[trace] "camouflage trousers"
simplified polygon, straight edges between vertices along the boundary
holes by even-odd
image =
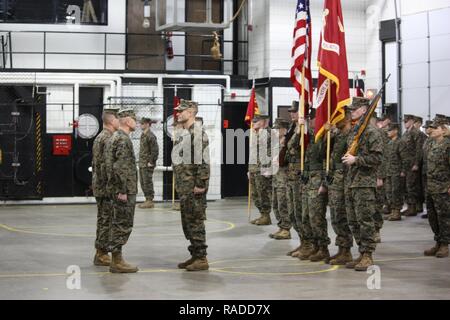
[[[288,210],[287,186],[281,187],[283,186],[274,186],[273,189],[272,203],[275,216],[278,222],[278,227],[283,229],[290,230],[292,225],[291,225],[289,209]]]
[[[383,186],[375,189],[375,196],[376,200],[375,205],[376,203],[375,209],[376,207],[374,218],[375,226],[376,230],[380,231],[382,227],[384,222],[383,215],[383,207],[386,203],[386,199],[385,188],[384,183],[385,179],[383,179]]]
[[[111,252],[121,252],[122,247],[126,244],[131,234],[133,228],[134,220],[134,216],[136,201],[136,195],[130,195],[129,193],[127,202],[118,201],[117,196],[115,196],[112,202],[114,208],[111,226],[111,240],[110,244]]]
[[[311,241],[313,240],[311,228],[309,218],[304,220],[302,216],[302,205],[303,201],[302,192],[303,186],[300,181],[300,176],[296,180],[290,178],[287,183],[287,196],[289,216],[292,225],[294,229],[297,233],[301,241]]]
[[[146,168],[141,168],[139,169],[140,181],[141,187],[147,201],[148,200],[152,200],[154,199],[154,195],[153,176],[154,168],[150,168],[148,167]]]
[[[392,210],[401,210],[401,209],[403,205],[402,190],[401,183],[401,179],[400,175],[396,175],[392,176],[387,176],[385,180],[385,184],[386,196],[388,201],[388,205],[391,211]]]
[[[101,250],[105,251],[109,251],[111,229],[111,225],[113,213],[113,205],[111,199],[107,197],[96,197],[97,209],[97,224],[96,233],[95,248]]]
[[[425,201],[426,194],[425,193],[425,188],[422,171],[423,169],[424,168],[420,167],[418,175],[418,180],[417,178],[418,183],[417,187],[418,193],[417,204],[423,204]]]
[[[190,243],[188,250],[193,257],[200,258],[206,257],[207,253],[206,236],[205,225],[204,221],[206,220],[206,193],[199,195],[195,195],[192,193],[183,192],[180,196],[180,203],[182,227],[185,237]]]
[[[265,177],[258,172],[256,173],[250,173],[251,193],[252,198],[255,205],[261,214],[262,215],[270,215],[271,210],[272,206],[271,202],[272,198],[272,177]]]
[[[376,231],[374,217],[376,210],[375,188],[370,188],[362,187],[360,188],[350,188],[345,197],[347,214],[349,225],[356,242],[359,248],[359,253],[368,252],[374,252],[376,248],[375,235]]]
[[[330,239],[328,236],[326,214],[327,199],[327,195],[323,193],[318,195],[318,189],[312,189],[310,188],[304,192],[302,197],[303,201],[302,206],[302,219],[309,219],[309,224],[311,228],[312,234],[312,241],[315,245],[320,246],[328,246],[330,243]]]
[[[346,209],[345,203],[344,180],[344,176],[341,170],[336,170],[333,175],[333,181],[329,188],[328,195],[330,209],[331,223],[333,229],[336,235],[335,245],[341,247],[349,248],[353,246],[353,238],[352,233],[349,226]]]
[[[413,171],[409,170],[405,173],[406,176],[405,180],[406,188],[405,193],[406,203],[409,205],[414,205],[418,202],[419,192],[418,188],[419,186],[419,171]]]
[[[442,244],[450,244],[450,195],[447,193],[428,193],[426,197],[427,201],[426,205],[427,209],[429,223],[434,234],[434,240]]]

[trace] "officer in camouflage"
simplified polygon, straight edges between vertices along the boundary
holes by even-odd
[[[305,250],[308,251],[312,250],[312,233],[309,221],[302,221],[302,186],[301,179],[300,156],[300,145],[301,141],[300,136],[300,127],[298,123],[299,117],[299,105],[298,101],[293,101],[291,106],[288,110],[290,114],[292,122],[287,135],[286,147],[287,147],[285,159],[287,163],[288,169],[287,173],[288,177],[287,186],[287,194],[289,217],[294,229],[297,233],[300,241],[300,245],[286,254],[297,258],[301,255],[305,255]]]
[[[425,200],[425,196],[423,183],[422,178],[423,172],[422,174],[423,168],[423,146],[427,138],[427,136],[423,131],[422,133],[421,129],[423,122],[423,118],[419,116],[415,116],[414,119],[414,125],[417,130],[419,134],[419,144],[422,152],[419,153],[418,156],[419,171],[418,184],[417,188],[418,190],[418,196],[416,208],[417,213],[422,213],[423,211],[423,205]]]
[[[182,124],[183,128],[179,135],[181,139],[176,145],[172,154],[172,161],[177,167],[177,190],[180,196],[181,219],[183,231],[186,238],[190,243],[188,249],[191,255],[189,259],[184,262],[178,264],[178,268],[193,271],[209,270],[209,265],[207,259],[207,251],[205,226],[206,214],[206,195],[208,190],[210,174],[209,143],[208,137],[201,124],[195,120],[198,110],[198,104],[193,101],[181,99],[179,106],[175,109],[178,113],[178,123]]]
[[[351,268],[357,271],[366,271],[369,266],[373,265],[373,260],[372,255],[376,248],[375,236],[376,232],[374,217],[376,213],[375,193],[378,167],[381,163],[382,159],[382,138],[378,130],[369,124],[362,134],[360,138],[356,155],[346,154],[342,159],[343,163],[348,166],[348,174],[346,180],[349,184],[350,193],[346,195],[346,208],[350,227],[359,249],[360,256],[356,259],[346,264],[346,268]],[[351,114],[352,121],[358,122],[368,110],[370,101],[366,98],[354,97],[352,103],[349,107]],[[348,145],[350,145],[354,139],[356,132],[352,131],[348,140]]]
[[[159,153],[159,148],[156,136],[151,130],[151,124],[158,122],[144,116],[141,120],[142,133],[140,139],[139,162],[139,171],[141,187],[143,191],[146,201],[138,206],[140,208],[153,208],[154,206],[153,200],[154,198],[153,175]]]
[[[291,230],[291,222],[289,216],[287,194],[287,167],[283,167],[279,165],[278,171],[274,174],[272,179],[273,187],[273,193],[272,200],[273,210],[278,223],[279,230],[276,232],[269,235],[272,238],[278,240],[287,239],[291,239],[290,228]],[[289,122],[283,119],[277,118],[274,124],[273,129],[277,130],[280,143],[280,148],[284,147],[286,134],[289,127]],[[277,157],[274,161],[280,161]]]
[[[346,110],[344,119],[336,123],[336,129],[331,132],[331,138],[330,172],[328,182],[328,193],[330,210],[331,222],[334,231],[336,235],[336,239],[335,243],[338,248],[338,253],[330,257],[329,262],[332,265],[344,265],[353,260],[351,249],[353,245],[353,237],[348,222],[345,204],[345,195],[346,191],[345,184],[345,179],[347,168],[343,164],[341,160],[348,148],[347,143],[351,128],[351,121],[350,112]]]
[[[111,199],[106,189],[107,179],[107,174],[105,160],[105,147],[115,131],[119,128],[119,122],[117,116],[118,108],[105,108],[102,115],[103,129],[97,137],[95,138],[92,151],[93,155],[92,166],[92,185],[93,193],[97,203],[97,227],[95,244],[96,252],[94,259],[94,265],[101,266],[110,266],[111,259],[108,254],[109,250],[109,238],[111,227],[111,221],[113,213],[113,208]]]
[[[135,131],[136,125],[136,116],[133,109],[124,109],[118,112],[119,122],[119,129],[112,136],[106,146],[106,164],[108,179],[107,186],[107,190],[111,197],[114,209],[114,213],[111,226],[111,245],[112,259],[110,267],[110,272],[117,273],[133,273],[138,271],[137,267],[129,264],[123,259],[122,252],[122,248],[127,242],[131,234],[133,228],[137,189],[137,169],[134,150],[132,142],[129,136],[131,132]]]
[[[401,169],[400,146],[401,141],[399,137],[400,127],[398,123],[391,123],[388,128],[388,136],[390,140],[386,146],[384,154],[385,174],[386,174],[385,181],[385,188],[388,201],[388,206],[391,211],[390,215],[386,219],[390,221],[401,221],[401,215],[400,211],[403,205],[402,190],[400,174]]]
[[[310,219],[309,220],[313,236],[312,244],[313,248],[303,254],[299,255],[300,260],[304,260],[308,259],[313,262],[324,261],[328,261],[330,256],[328,248],[330,241],[327,230],[326,210],[327,202],[327,190],[325,184],[325,176],[324,163],[326,148],[326,144],[322,139],[316,142],[314,134],[315,118],[315,109],[311,108],[308,117],[308,129],[309,141],[305,153],[305,164],[303,176],[304,187],[302,197],[302,220]],[[299,122],[301,125],[304,120],[300,119]]]
[[[414,127],[415,116],[408,114],[404,114],[404,120],[405,128],[406,130],[401,139],[402,140],[400,153],[401,157],[401,177],[405,177],[406,183],[406,194],[407,210],[404,216],[413,216],[417,215],[417,201],[419,194],[418,185],[419,181],[419,162],[421,157],[422,149],[418,130]]]
[[[428,149],[427,158],[427,207],[429,223],[434,234],[435,246],[423,252],[425,256],[435,256],[439,258],[448,257],[449,253],[448,245],[450,241],[450,139],[447,139],[449,128],[447,119],[438,118],[430,125],[432,142]]]
[[[258,209],[261,216],[249,222],[256,225],[270,225],[271,221],[270,214],[272,206],[271,204],[272,194],[272,167],[271,144],[271,131],[268,127],[269,120],[269,116],[265,115],[255,115],[253,119],[253,130],[251,138],[249,167],[249,171],[248,175],[251,183],[251,195],[255,205]]]

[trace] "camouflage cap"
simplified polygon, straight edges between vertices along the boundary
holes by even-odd
[[[255,122],[262,120],[268,120],[269,118],[269,116],[267,115],[258,114],[254,115],[254,116],[252,121]]]
[[[395,130],[399,130],[400,128],[400,124],[396,123],[391,123],[388,125],[388,129],[386,130],[390,131]]]
[[[414,116],[414,121],[417,122],[423,123],[423,118],[419,116]]]
[[[194,101],[182,99],[180,99],[180,103],[179,104],[175,109],[177,111],[183,111],[188,109],[193,108],[197,110],[198,110],[198,103]]]
[[[298,112],[299,108],[299,102],[294,100],[294,102],[293,100],[291,106],[288,110],[288,112]]]
[[[436,118],[438,119],[434,118],[436,119],[430,124],[429,123],[429,128],[438,128],[439,126],[443,126],[447,125],[447,123],[446,119],[440,118]]]
[[[411,114],[404,114],[404,121],[415,120],[415,116]]]
[[[146,117],[142,117],[140,120],[141,123],[157,123],[157,120]]]
[[[355,110],[363,106],[368,106],[370,105],[370,101],[368,98],[360,97],[353,97],[352,102],[351,104],[347,106],[349,110]]]
[[[115,106],[106,106],[108,107],[104,107],[103,110],[104,113],[108,113],[117,114],[120,109],[119,107]]]
[[[285,129],[289,128],[290,122],[286,120],[281,118],[277,118],[274,123],[273,127],[274,129],[287,128]]]
[[[134,109],[130,108],[125,108],[127,109],[123,109],[118,112],[118,117],[121,118],[130,117],[136,119],[136,115]]]
[[[428,120],[427,119],[424,126],[421,126],[426,129],[429,128],[429,127],[432,123],[434,121]]]
[[[450,124],[450,118],[445,115],[441,114],[436,114],[434,119],[432,120],[434,121],[439,120],[441,122],[445,122],[446,124]]]

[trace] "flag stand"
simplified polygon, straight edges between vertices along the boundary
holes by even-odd
[[[326,160],[326,172],[328,175],[330,168],[330,158],[331,140],[330,142],[331,136],[331,130],[327,130],[327,141]],[[328,125],[330,124],[331,112],[331,80],[329,79],[327,80],[329,84],[327,92],[328,104],[328,119],[327,123]]]

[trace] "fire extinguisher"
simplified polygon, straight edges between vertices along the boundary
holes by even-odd
[[[166,34],[166,52],[167,58],[171,60],[172,59],[174,58],[173,46],[171,38],[173,33],[169,32]]]

